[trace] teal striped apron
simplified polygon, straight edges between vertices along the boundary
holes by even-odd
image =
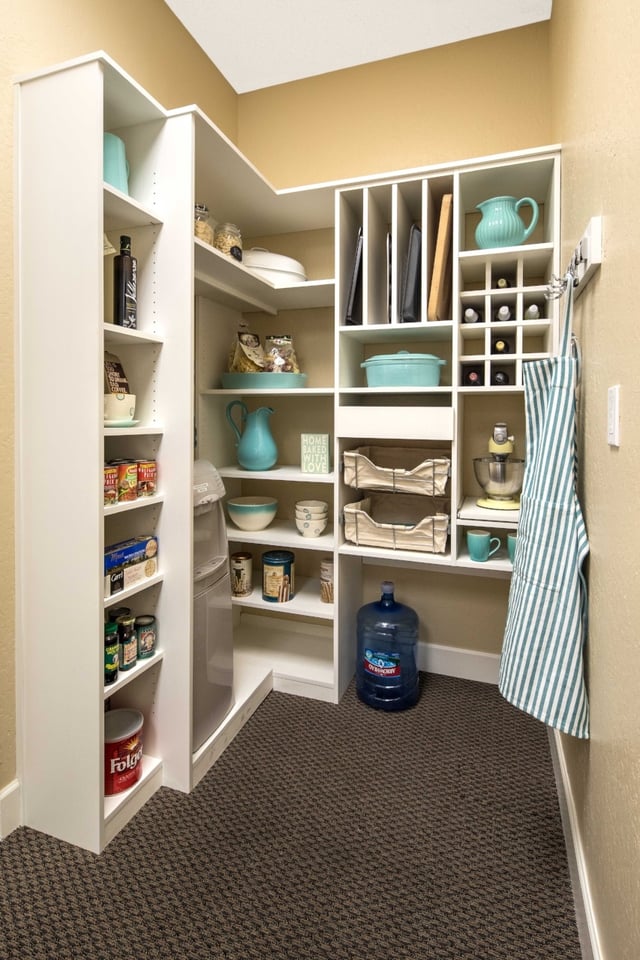
[[[589,710],[584,678],[583,648],[586,639],[587,599],[582,565],[589,551],[586,529],[577,495],[576,389],[578,380],[578,361],[571,353],[573,275],[568,276],[565,319],[558,356],[523,364],[527,437],[525,464],[520,513],[499,676],[499,692],[512,704],[558,730],[584,739],[589,737]]]

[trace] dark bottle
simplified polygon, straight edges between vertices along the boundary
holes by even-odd
[[[509,385],[510,381],[509,375],[506,371],[501,369],[497,369],[492,371],[491,377],[491,381],[492,385],[498,386]]]
[[[505,354],[510,352],[510,346],[508,341],[503,338],[499,337],[492,340],[492,353],[497,354]]]
[[[484,374],[481,367],[465,367],[463,370],[463,384],[467,386],[484,386]]]
[[[417,645],[419,637],[419,619],[417,613],[410,607],[394,600],[394,584],[389,581],[382,581],[380,600],[361,606],[357,616],[357,648],[356,689],[359,699],[370,706],[389,711],[406,709],[417,702],[419,694],[419,676],[417,664]]]
[[[504,277],[499,277],[496,281],[496,288],[500,289],[504,289],[509,288],[511,284],[508,278]]]
[[[482,322],[482,316],[480,311],[472,307],[468,307],[464,310],[463,317],[463,322],[467,323],[471,323]]]
[[[502,305],[496,310],[494,318],[496,322],[504,322],[509,321],[512,317],[512,313],[511,308],[507,305]]]
[[[131,238],[127,236],[120,236],[120,253],[114,257],[114,324],[129,328],[136,328],[137,324],[137,260],[131,253]]]

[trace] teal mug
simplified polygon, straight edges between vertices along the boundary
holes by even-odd
[[[467,531],[467,543],[470,559],[476,562],[485,562],[501,547],[501,542],[499,538],[491,536],[490,532],[485,530],[474,529]]]
[[[123,193],[128,194],[129,165],[126,158],[125,144],[120,137],[110,133],[103,133],[103,179],[108,183]]]

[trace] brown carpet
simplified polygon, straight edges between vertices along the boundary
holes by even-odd
[[[99,857],[22,827],[0,844],[0,960],[382,960],[579,960],[581,956],[546,728],[508,705],[491,685],[422,674],[421,698],[415,709],[394,714],[378,712],[356,701],[353,684],[338,707],[273,692],[190,796],[162,788]]]

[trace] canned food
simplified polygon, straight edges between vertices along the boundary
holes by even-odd
[[[137,642],[137,658],[144,659],[153,656],[155,652],[157,641],[157,633],[156,618],[151,615],[142,615],[135,618],[135,630]]]
[[[249,552],[236,552],[231,555],[231,581],[232,595],[238,597],[244,597],[249,596],[252,592],[253,587],[252,582],[252,554]]]
[[[293,552],[284,550],[274,550],[262,553],[263,575],[263,599],[268,602],[277,603],[287,602],[295,596],[295,556]]]
[[[143,714],[137,710],[127,709],[115,709],[106,713],[104,722],[105,736],[104,767],[105,795],[110,796],[127,789],[135,784],[140,778],[142,772],[143,752]]]
[[[118,468],[115,466],[105,465],[104,470],[104,505],[112,505],[117,503],[118,495]]]
[[[118,627],[117,623],[111,621],[104,624],[104,681],[105,685],[113,683],[118,678],[119,656],[119,644]]]
[[[137,486],[138,480],[137,461],[125,461],[117,464],[118,476],[117,486],[118,488],[118,502],[125,502],[132,501],[137,499]]]
[[[117,622],[119,617],[129,615],[131,612],[131,608],[124,606],[118,607],[113,607],[109,609],[108,617],[110,621]]]
[[[143,497],[154,496],[157,491],[157,464],[155,460],[137,461],[137,497]]]
[[[119,670],[124,671],[131,669],[137,663],[137,640],[135,628],[135,618],[130,614],[125,614],[117,618],[118,631],[119,635]]]

